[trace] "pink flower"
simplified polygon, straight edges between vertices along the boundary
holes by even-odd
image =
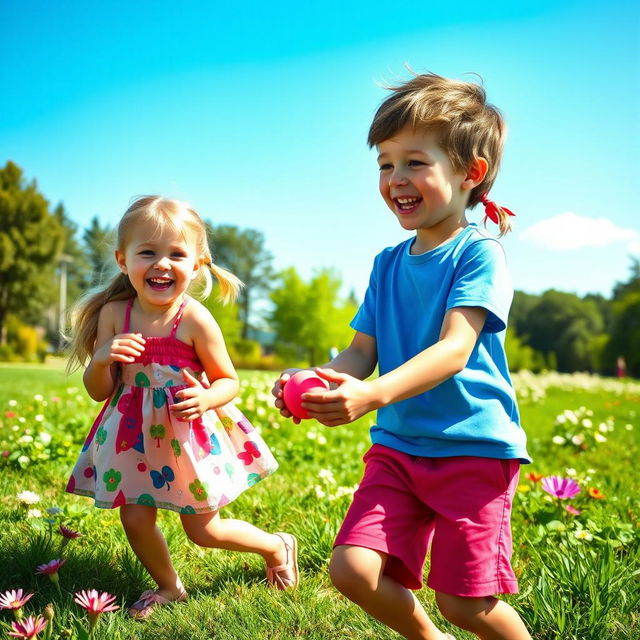
[[[11,623],[12,630],[9,634],[9,636],[24,639],[36,638],[39,633],[46,627],[47,623],[42,617],[33,617],[29,616],[24,621],[14,622]]]
[[[8,450],[3,450],[1,454],[3,458],[9,457],[9,456],[11,452]]]
[[[36,574],[40,574],[47,575],[51,576],[57,573],[61,567],[66,561],[65,559],[54,559],[48,563],[37,566],[36,570]]]
[[[84,590],[75,594],[74,601],[81,606],[86,609],[89,613],[98,614],[105,612],[114,611],[121,607],[112,604],[116,597],[106,592],[99,593],[94,589],[87,591]]]
[[[581,490],[578,484],[572,478],[563,478],[559,476],[550,476],[544,478],[542,481],[542,487],[544,491],[557,498],[562,499],[570,499],[576,496]]]
[[[65,559],[54,559],[48,563],[40,565],[36,568],[36,574],[48,575],[51,581],[55,584],[60,592],[59,577],[58,572],[60,568],[66,561]]]
[[[118,609],[121,607],[112,604],[116,597],[106,592],[99,593],[94,589],[87,591],[83,590],[75,594],[74,601],[88,612],[91,631],[96,624],[100,615],[105,612],[110,612]]]
[[[581,515],[582,511],[576,508],[571,505],[565,505],[565,510],[569,513],[575,516]]]
[[[64,525],[60,525],[58,531],[64,538],[69,540],[71,539],[75,539],[82,536],[82,534],[73,530],[69,528]]]
[[[0,609],[7,609],[16,610],[22,608],[33,595],[34,594],[27,594],[23,595],[22,589],[7,591],[0,595]]]

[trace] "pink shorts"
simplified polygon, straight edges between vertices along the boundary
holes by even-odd
[[[482,597],[502,593],[517,593],[518,585],[510,563],[512,548],[510,521],[512,501],[517,486],[520,462],[516,459],[496,459],[466,456],[439,458],[417,457],[380,445],[373,445],[365,455],[365,473],[333,546],[348,545],[370,548],[388,555],[384,573],[409,589],[421,589],[422,573],[427,550],[431,544],[431,564],[427,585],[437,591],[463,597]]]

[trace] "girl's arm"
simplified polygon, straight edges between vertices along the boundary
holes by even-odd
[[[117,377],[117,362],[129,363],[144,351],[144,340],[140,334],[117,334],[115,329],[116,303],[107,303],[100,311],[94,353],[83,375],[83,381],[86,389],[91,398],[97,401],[102,401],[109,397],[114,390]]]
[[[178,392],[175,397],[180,401],[170,407],[177,418],[186,421],[195,420],[208,410],[221,406],[229,402],[237,395],[239,388],[239,379],[228,353],[221,330],[215,320],[204,306],[192,299],[187,307],[188,311],[183,319],[192,338],[196,353],[211,384],[207,389],[187,372],[183,370],[183,375],[189,387]]]
[[[335,426],[353,421],[368,412],[414,396],[431,389],[464,369],[473,350],[485,322],[487,311],[479,307],[457,307],[446,312],[438,342],[426,349],[395,369],[372,381],[361,381],[347,374],[318,369],[319,376],[339,385],[336,389],[322,392],[309,392],[303,395],[303,406],[311,416],[328,426]]]

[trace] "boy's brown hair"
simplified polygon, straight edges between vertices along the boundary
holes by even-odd
[[[447,154],[455,171],[467,171],[475,158],[482,157],[488,161],[488,170],[484,180],[471,191],[468,206],[473,207],[481,201],[481,196],[489,191],[492,186],[498,171],[506,133],[506,124],[498,109],[486,101],[486,91],[479,84],[448,79],[432,73],[418,74],[402,85],[385,87],[393,92],[380,106],[375,115],[368,134],[369,148],[391,138],[408,125],[417,130],[435,131],[440,145]],[[501,235],[510,229],[507,213],[499,210],[500,227]]]

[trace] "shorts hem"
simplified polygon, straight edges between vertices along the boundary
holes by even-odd
[[[417,575],[410,571],[406,564],[401,558],[390,551],[386,543],[377,538],[361,537],[352,538],[347,535],[342,537],[338,536],[333,545],[334,550],[338,546],[350,546],[361,547],[385,554],[401,565],[404,568],[402,577],[395,572],[390,573],[385,570],[384,574],[400,584],[407,589],[416,591],[422,589],[423,585],[422,580],[422,574]]]
[[[440,584],[437,580],[427,579],[427,586],[435,591],[451,595],[462,597],[484,597],[497,595],[514,594],[519,592],[517,580],[506,580],[498,582],[492,581],[488,583],[485,582],[477,584]]]

